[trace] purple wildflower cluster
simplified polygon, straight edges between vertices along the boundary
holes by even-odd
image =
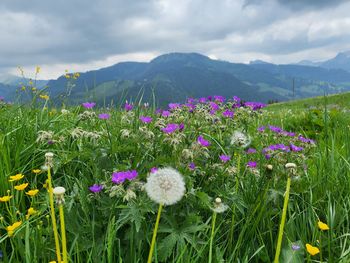
[[[137,171],[135,170],[130,170],[132,171],[127,171],[113,172],[112,177],[112,182],[116,184],[118,184],[123,183],[126,179],[130,181],[137,177],[138,175]]]

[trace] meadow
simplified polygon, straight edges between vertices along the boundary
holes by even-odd
[[[350,262],[350,139],[349,94],[325,97],[295,102],[266,105],[255,102],[242,102],[238,97],[226,98],[215,96],[188,100],[185,104],[172,103],[164,110],[138,102],[126,102],[119,107],[99,107],[92,101],[73,107],[59,107],[52,105],[49,96],[37,92],[30,103],[23,105],[0,103],[0,261],[5,262],[111,262],[272,262]],[[58,189],[53,187],[65,187],[64,201]]]

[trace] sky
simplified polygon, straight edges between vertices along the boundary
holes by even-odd
[[[122,61],[148,61],[161,54],[173,52],[197,52],[215,59],[247,63],[252,60],[259,59],[278,64],[293,63],[303,60],[322,61],[334,57],[338,52],[350,50],[350,1],[338,0],[178,0],[75,0],[68,1],[60,0],[53,1],[32,0],[0,0],[0,74],[11,73],[18,74],[17,66],[22,66],[27,76],[32,76],[37,65],[41,66],[40,79],[56,78],[66,71],[73,72],[82,72],[112,65]]]

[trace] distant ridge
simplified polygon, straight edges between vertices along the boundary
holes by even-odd
[[[344,69],[338,69],[335,65],[341,61],[344,68],[349,58],[349,53],[345,52],[330,60],[321,67],[306,61],[302,62],[309,65],[296,64],[278,65],[259,60],[252,61],[248,64],[236,63],[212,59],[199,53],[182,53],[176,52],[159,56],[148,62],[123,62],[107,67],[92,71],[82,72],[77,80],[67,79],[62,76],[55,80],[51,80],[47,83],[50,99],[56,103],[80,103],[84,101],[95,101],[100,104],[105,105],[111,102],[120,104],[127,100],[149,102],[160,106],[172,102],[182,102],[189,97],[200,97],[212,95],[221,95],[227,97],[238,96],[247,101],[251,100],[264,102],[289,100],[293,98],[303,98],[321,95],[325,93],[338,93],[350,90],[350,73]],[[15,88],[4,85],[8,88],[0,87],[0,96],[14,98]],[[68,82],[72,83],[68,90]],[[293,94],[293,82],[295,90]]]

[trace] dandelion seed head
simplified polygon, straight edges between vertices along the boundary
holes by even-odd
[[[232,134],[231,139],[231,145],[237,146],[243,148],[245,148],[249,146],[251,142],[250,137],[240,131],[236,131]]]
[[[179,172],[172,168],[168,167],[166,168],[162,168],[155,172],[150,174],[147,179],[147,183],[145,185],[145,189],[149,197],[155,202],[161,204],[167,205],[171,205],[176,203],[181,200],[185,192],[185,183],[183,177]]]

